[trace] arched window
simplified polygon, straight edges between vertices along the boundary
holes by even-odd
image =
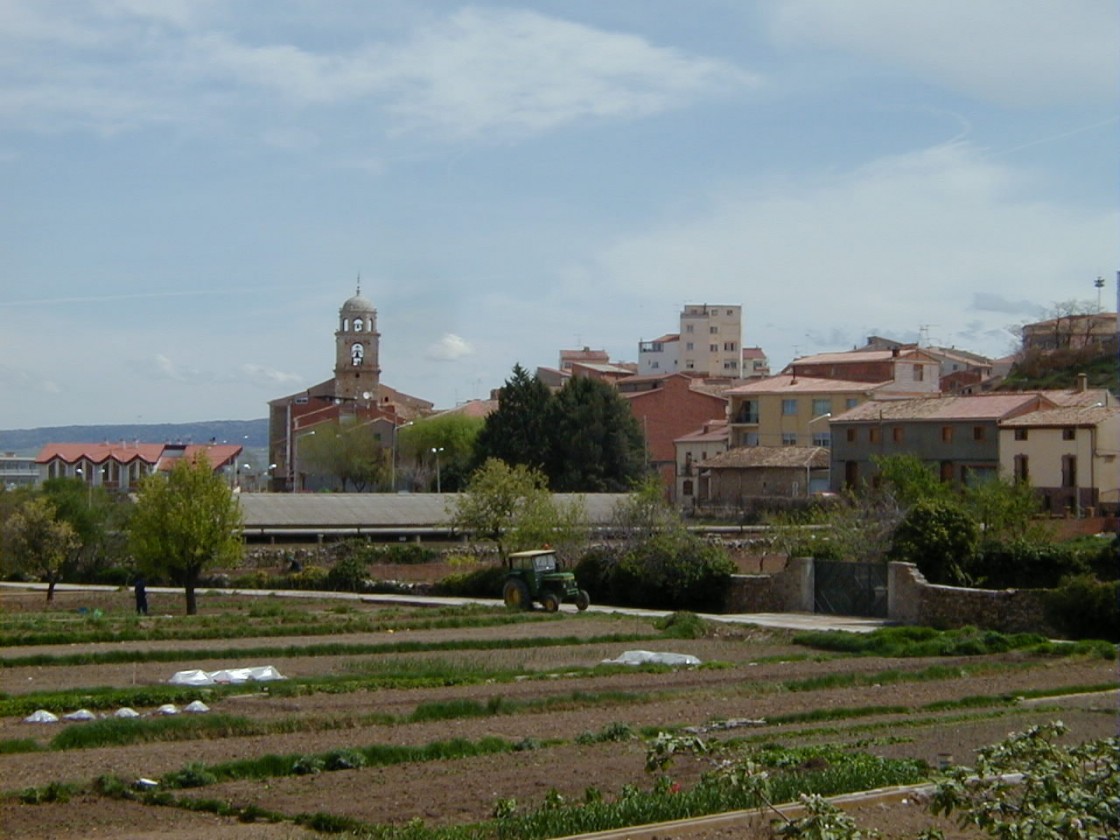
[[[364,321],[360,318],[355,318],[353,322],[353,332],[361,332],[364,327]]]

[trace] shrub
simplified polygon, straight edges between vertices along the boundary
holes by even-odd
[[[618,595],[614,590],[614,570],[620,560],[620,553],[610,548],[601,546],[590,549],[579,559],[573,571],[580,586],[589,593],[593,602],[604,603],[618,603]]]
[[[707,634],[707,627],[703,619],[691,612],[685,611],[677,611],[655,622],[655,627],[660,630],[667,638],[688,639],[704,638]]]
[[[1084,546],[1072,543],[1040,543],[1018,540],[987,544],[980,551],[971,567],[972,572],[986,588],[1053,588],[1065,577],[1090,573],[1093,566],[1092,553]]]
[[[659,533],[632,548],[613,569],[614,579],[611,586],[619,600],[634,606],[656,608],[710,611],[721,609],[732,574],[737,569],[724,550],[684,531]]]
[[[906,515],[895,531],[889,553],[890,559],[914,563],[931,583],[960,585],[970,583],[969,570],[978,545],[979,533],[975,520],[955,502],[933,499],[926,499],[916,503]]]
[[[290,574],[287,578],[287,587],[294,589],[313,590],[322,588],[328,574],[327,570],[317,566],[307,566],[300,571]]]
[[[473,571],[449,575],[436,584],[434,590],[435,594],[450,596],[491,598],[500,597],[505,571],[500,565],[488,565]]]
[[[367,585],[368,571],[367,561],[356,556],[350,556],[339,560],[335,563],[326,575],[325,582],[330,589],[337,591],[359,592],[364,591]]]
[[[1070,638],[1079,639],[1106,639],[1113,642],[1120,642],[1120,582],[1114,581],[1106,582],[1098,581],[1088,575],[1080,575],[1064,580],[1060,586],[1046,595],[1047,617],[1054,627]]]

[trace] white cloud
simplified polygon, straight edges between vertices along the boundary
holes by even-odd
[[[473,347],[466,341],[458,335],[448,333],[443,335],[439,341],[429,346],[425,352],[425,358],[436,361],[453,361],[471,355],[475,352]]]
[[[0,26],[0,68],[9,70],[0,88],[0,114],[10,122],[37,130],[79,128],[107,133],[165,121],[197,127],[211,116],[261,108],[261,90],[298,111],[305,106],[367,105],[385,111],[369,115],[373,127],[381,117],[396,132],[417,132],[442,137],[519,136],[546,131],[583,119],[634,119],[687,105],[697,98],[754,84],[758,80],[732,65],[653,45],[634,35],[609,32],[527,11],[471,8],[423,23],[403,40],[372,41],[347,51],[317,52],[295,43],[252,44],[218,29],[207,29],[192,5],[178,1],[155,12],[138,0],[118,0],[82,10],[75,21],[54,20],[60,18],[19,3],[0,18],[12,24],[6,36]],[[267,136],[285,143],[296,137],[287,130]]]
[[[936,2],[899,2],[895,0],[861,0],[857,3],[838,3],[833,0],[788,0],[778,5],[773,23],[777,39],[785,44],[836,47],[904,67],[923,78],[1001,104],[1019,105],[1039,103],[1063,105],[1076,101],[1097,101],[1114,106],[1120,77],[1120,51],[1116,47],[1117,19],[1115,3],[1110,0],[940,0]]]
[[[992,304],[998,300],[1032,301],[1043,306],[1055,298],[1077,297],[1059,290],[1090,278],[1111,261],[1118,213],[1089,211],[1023,197],[1027,176],[986,159],[967,144],[953,144],[881,160],[827,181],[732,190],[707,214],[621,239],[598,256],[585,272],[599,280],[600,294],[616,298],[630,297],[672,313],[682,301],[744,304],[744,343],[761,343],[778,366],[799,352],[844,348],[814,346],[840,337],[833,330],[842,323],[849,346],[876,332],[915,332],[924,325],[950,345],[957,335],[986,335],[986,345],[974,350],[1003,355],[1007,313]],[[646,334],[673,326],[665,319],[646,326]]]
[[[252,384],[267,385],[301,385],[305,380],[300,374],[280,371],[263,365],[248,363],[240,367],[241,372]]]

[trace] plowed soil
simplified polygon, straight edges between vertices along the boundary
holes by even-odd
[[[498,800],[514,799],[522,810],[540,806],[551,789],[576,802],[592,786],[610,799],[626,784],[649,788],[642,740],[577,743],[577,738],[622,723],[631,728],[701,726],[728,720],[751,721],[724,734],[757,737],[782,744],[845,743],[885,756],[970,764],[975,750],[1037,723],[1062,719],[1076,742],[1117,734],[1116,694],[1063,694],[1073,688],[1115,682],[1115,663],[1097,659],[1043,659],[1019,654],[934,660],[823,656],[791,642],[791,633],[748,626],[720,627],[704,639],[581,644],[592,636],[656,632],[649,619],[566,613],[558,620],[499,626],[331,635],[324,638],[264,637],[6,648],[3,658],[108,649],[221,651],[223,655],[173,663],[4,667],[0,672],[5,693],[162,684],[177,670],[272,665],[290,679],[415,669],[428,659],[465,671],[516,672],[521,676],[478,684],[281,697],[255,687],[210,703],[212,711],[285,726],[282,735],[221,737],[166,743],[15,753],[0,756],[3,836],[20,838],[165,837],[289,838],[314,835],[292,823],[241,823],[195,812],[81,794],[64,803],[25,805],[12,793],[57,782],[88,783],[103,775],[152,779],[196,761],[208,764],[269,754],[310,754],[376,744],[423,745],[438,741],[496,736],[537,748],[473,758],[230,782],[193,789],[197,797],[250,805],[288,816],[321,812],[374,824],[400,824],[419,818],[430,824],[459,824],[489,819]],[[325,656],[287,655],[286,646],[331,643],[375,644],[404,639],[414,642],[570,638],[570,644],[522,648]],[[855,807],[858,820],[890,837],[911,837],[924,826],[939,825],[949,837],[969,837],[949,823],[930,820],[919,795]],[[691,654],[722,667],[590,674],[583,670],[634,648]],[[401,722],[420,705],[455,700],[537,703],[534,711],[413,723]],[[792,690],[792,682],[833,675],[914,675],[936,665],[947,666],[936,679],[874,681],[862,686]],[[769,816],[731,827],[660,830],[657,837],[769,837]],[[45,747],[61,729],[83,723],[32,725],[14,717],[0,721],[0,741],[31,738]],[[931,712],[927,704],[959,698],[1054,693],[1012,705]],[[772,725],[774,716],[855,708],[867,713],[822,723]],[[669,771],[683,787],[692,784],[707,765],[683,759]],[[0,605],[8,612],[41,608],[38,597],[4,593]],[[98,600],[64,592],[55,610],[90,609]],[[176,603],[152,604],[157,615],[144,622],[175,622]],[[277,656],[240,659],[237,649],[275,648]],[[104,597],[103,610],[120,610],[124,595]],[[329,611],[332,604],[307,601],[299,609]],[[375,616],[382,608],[365,604],[355,608]],[[403,629],[409,616],[396,609]]]

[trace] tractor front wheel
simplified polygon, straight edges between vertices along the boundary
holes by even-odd
[[[554,593],[546,593],[541,596],[540,601],[545,611],[550,613],[558,611],[560,603],[559,599]]]
[[[587,591],[580,589],[574,599],[575,605],[580,612],[584,611],[590,606],[590,598]]]
[[[503,591],[503,598],[506,608],[524,610],[529,608],[531,604],[530,594],[526,583],[519,579],[510,579],[504,584]]]

